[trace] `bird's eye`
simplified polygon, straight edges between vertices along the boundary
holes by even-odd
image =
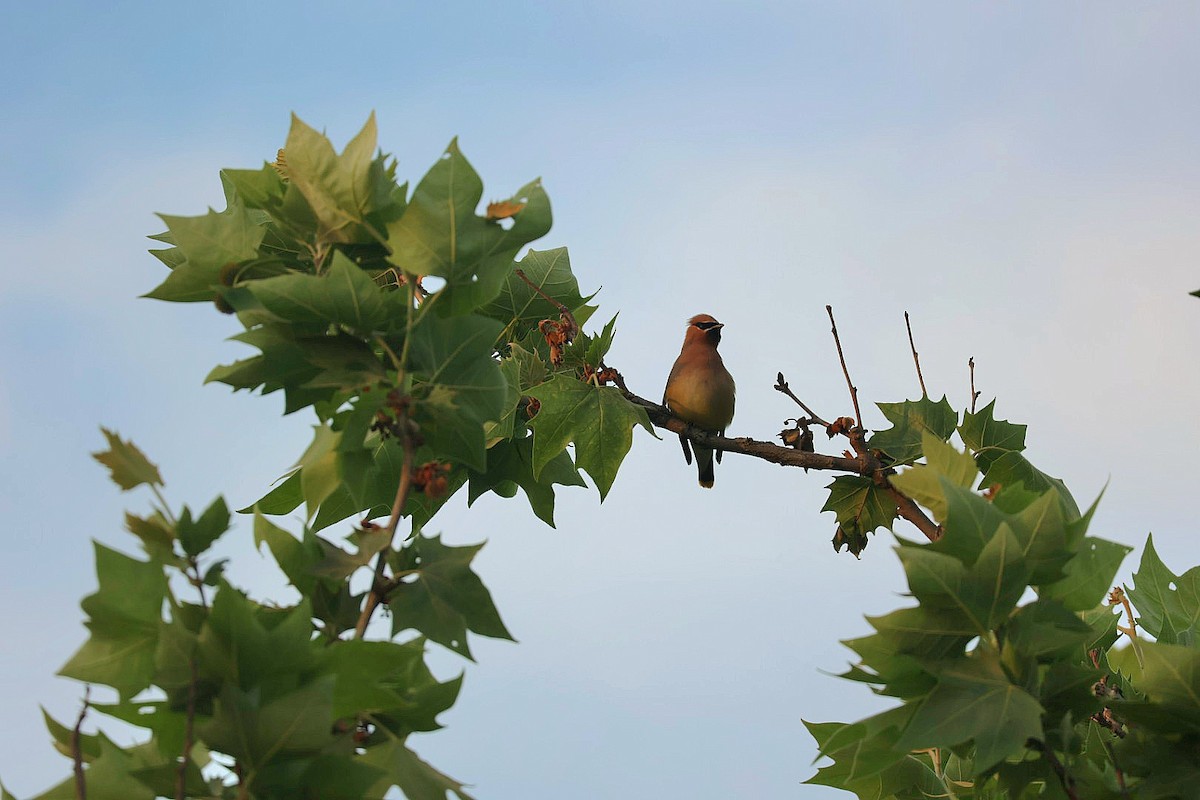
[[[714,322],[705,321],[701,322],[694,323],[696,327],[702,330],[707,331],[717,327],[718,323]]]

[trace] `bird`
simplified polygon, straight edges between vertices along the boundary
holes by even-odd
[[[672,368],[665,387],[663,403],[675,416],[697,427],[723,435],[733,418],[735,403],[735,381],[725,366],[717,349],[724,325],[708,314],[699,314],[689,319],[682,348]],[[695,451],[700,487],[711,488],[714,484],[714,449],[692,442]],[[693,463],[688,439],[681,433],[679,437],[687,464]],[[716,461],[720,463],[722,451],[715,452]]]

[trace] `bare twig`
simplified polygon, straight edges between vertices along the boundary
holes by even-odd
[[[398,420],[402,434],[403,459],[397,491],[388,524],[388,536],[386,544],[377,557],[372,585],[356,625],[355,639],[363,638],[368,624],[375,610],[386,598],[387,591],[385,573],[387,556],[391,550],[397,528],[412,485],[413,459],[414,445],[407,415],[401,414]]]
[[[1039,740],[1031,738],[1026,741],[1027,747],[1038,752],[1044,757],[1058,777],[1064,791],[1071,800],[1079,800],[1074,781],[1067,772],[1064,766],[1058,759],[1052,748]]]
[[[970,357],[968,362],[970,374],[971,402],[971,413],[974,414],[976,410],[976,402],[981,393],[975,390],[974,372],[975,366],[973,357]]]
[[[90,706],[90,685],[87,684],[82,705],[72,732],[71,740],[75,785],[75,792],[77,800],[86,800],[87,789],[83,764],[83,758],[81,742],[81,728]]]
[[[850,392],[856,416],[856,420],[857,426],[861,429],[863,426],[862,418],[857,395],[857,390],[852,381],[849,375],[840,340],[837,330],[831,305],[826,305],[826,309],[831,322],[831,328],[834,338],[843,372]]]
[[[922,397],[928,397],[928,393],[924,382],[918,353],[916,349],[910,321],[909,313],[905,311],[904,316],[911,350],[922,392]]]
[[[830,424],[822,419],[792,392],[782,372],[777,373],[777,381],[773,388],[789,397],[801,407],[813,422],[820,424],[828,428]]]

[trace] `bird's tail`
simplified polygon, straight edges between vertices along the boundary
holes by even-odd
[[[701,447],[693,443],[693,448],[697,462],[700,486],[704,488],[712,488],[714,484],[714,453],[712,449]]]

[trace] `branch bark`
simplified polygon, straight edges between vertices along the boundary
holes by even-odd
[[[856,459],[808,452],[746,437],[728,438],[695,427],[672,415],[669,409],[632,393],[626,388],[620,388],[624,397],[645,410],[653,425],[685,436],[695,442],[731,453],[739,453],[780,465],[822,470],[848,472],[873,478],[880,485],[884,487],[895,502],[900,516],[914,525],[931,541],[941,538],[942,528],[928,517],[915,502],[890,485],[887,478],[893,471],[882,467],[861,442],[852,441],[861,453]]]

